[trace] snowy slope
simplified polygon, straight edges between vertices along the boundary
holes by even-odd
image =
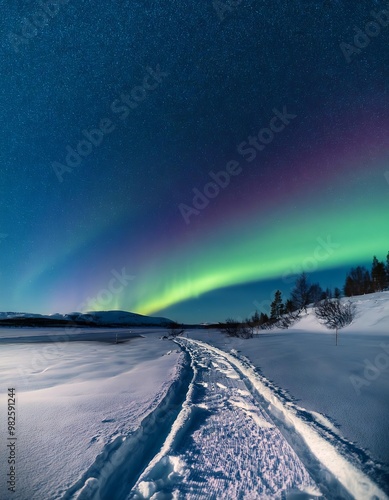
[[[358,332],[383,334],[387,334],[389,329],[389,291],[347,298],[342,298],[342,302],[350,302],[355,306],[356,314],[354,321],[342,331],[349,332]],[[303,330],[311,332],[331,332],[324,326],[319,323],[315,316],[313,307],[308,307],[308,314],[303,314],[301,319],[293,325],[292,331],[297,330]]]
[[[369,295],[354,297],[348,299],[355,305],[357,314],[355,320],[352,325],[346,328],[345,331],[379,333],[387,334],[389,330],[389,291]]]

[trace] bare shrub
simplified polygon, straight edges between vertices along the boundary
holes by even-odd
[[[169,336],[172,337],[176,337],[184,334],[185,330],[183,325],[181,325],[176,322],[172,322],[169,326],[168,331]]]
[[[229,318],[223,323],[219,323],[219,327],[220,331],[232,337],[245,338],[245,339],[253,337],[253,331],[255,326],[252,322],[248,321],[242,323],[231,318]]]
[[[355,307],[349,302],[343,304],[339,299],[325,299],[325,300],[317,304],[315,308],[315,314],[319,321],[327,327],[327,328],[336,330],[336,346],[338,342],[338,330],[350,324],[353,320],[355,316]]]

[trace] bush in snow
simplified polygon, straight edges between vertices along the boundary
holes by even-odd
[[[220,331],[232,337],[246,338],[251,338],[253,335],[254,326],[251,321],[247,320],[245,323],[241,323],[233,319],[229,318],[223,323],[219,323],[219,327]]]
[[[349,302],[344,304],[338,299],[326,299],[316,305],[315,312],[317,319],[328,328],[336,330],[336,344],[337,346],[338,334],[338,330],[346,326],[352,322],[355,316],[355,310],[353,305]]]
[[[175,322],[173,322],[169,325],[168,332],[170,337],[176,337],[182,335],[185,331],[184,326],[179,324]]]
[[[279,320],[273,325],[279,328],[287,329],[295,323],[300,317],[300,312],[298,311],[294,311],[296,312],[290,312],[286,314],[279,318]]]

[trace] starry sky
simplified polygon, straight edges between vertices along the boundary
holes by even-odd
[[[279,287],[288,296],[297,273],[305,271],[323,286],[342,287],[347,269],[356,264],[369,265],[374,254],[383,260],[389,249],[389,164],[388,53],[389,27],[382,13],[388,2],[344,0],[251,0],[219,1],[113,0],[106,2],[71,0],[56,4],[49,1],[5,0],[2,14],[0,60],[1,165],[0,258],[0,310],[45,313],[117,309],[167,317],[185,322],[220,321],[228,317],[245,317],[256,309],[267,310],[272,293]]]

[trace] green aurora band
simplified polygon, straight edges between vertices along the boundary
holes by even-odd
[[[175,250],[170,249],[169,254],[157,255],[152,266],[142,273],[142,283],[136,287],[136,301],[133,297],[119,296],[114,303],[115,308],[129,308],[143,314],[151,314],[161,311],[174,304],[199,296],[204,293],[224,287],[262,280],[285,277],[300,271],[321,271],[342,266],[362,264],[371,261],[373,254],[384,258],[389,249],[389,229],[387,219],[389,200],[389,186],[385,183],[381,168],[379,176],[354,173],[341,187],[338,183],[335,198],[333,190],[329,201],[327,190],[322,187],[321,196],[318,192],[306,195],[298,207],[290,202],[267,214],[267,218],[256,214],[242,214],[242,219],[233,226],[226,224],[212,231],[205,238],[187,242]],[[370,179],[370,184],[362,182],[360,177]]]

